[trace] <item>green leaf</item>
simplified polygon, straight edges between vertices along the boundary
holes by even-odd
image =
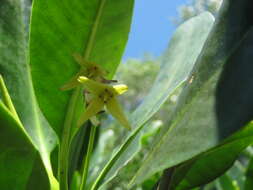
[[[163,60],[160,72],[150,92],[143,102],[135,111],[131,116],[131,124],[135,129],[127,138],[125,142],[111,159],[105,167],[97,180],[93,186],[93,189],[97,189],[101,185],[106,183],[112,179],[125,164],[129,162],[140,149],[141,144],[140,143],[143,127],[146,121],[150,119],[160,108],[166,100],[178,87],[184,83],[191,70],[204,43],[214,20],[213,16],[209,13],[204,13],[199,16],[193,18],[188,21],[179,27],[173,36],[169,46],[167,59]],[[193,48],[184,48],[189,46]]]
[[[59,89],[74,76],[80,70],[78,63],[74,59],[73,54],[81,54],[86,60],[100,65],[110,73],[108,77],[112,77],[119,63],[127,41],[129,32],[133,6],[133,0],[95,0],[89,1],[77,0],[73,2],[69,1],[53,0],[55,1],[35,0],[33,5],[31,25],[30,44],[30,58],[32,69],[32,76],[39,104],[42,111],[59,136],[61,136],[66,115],[66,110],[70,108],[69,102],[70,100],[70,93]],[[72,104],[81,103],[80,98],[72,101]],[[67,120],[74,120],[72,117]],[[74,105],[73,110],[77,109]]]
[[[182,164],[177,167],[174,171],[171,182],[170,187],[173,190],[184,190],[206,184],[223,174],[231,167],[238,156],[248,145],[253,143],[253,124],[251,123],[243,129],[234,135],[229,138],[224,142],[220,145]]]
[[[56,0],[52,1],[38,0],[34,0],[32,12],[30,40],[30,61],[33,81],[40,108],[60,138],[62,135],[62,141],[60,149],[60,173],[61,189],[67,189],[68,157],[70,134],[76,126],[77,121],[84,108],[82,92],[82,88],[75,88],[72,97],[70,92],[61,91],[60,88],[74,76],[80,70],[79,65],[75,60],[73,54],[79,54],[88,62],[94,62],[109,72],[108,77],[112,77],[119,63],[127,41],[130,27],[134,0],[99,0],[85,1],[81,0],[69,1]]]
[[[26,135],[23,128],[17,120],[13,117],[11,113],[1,100],[0,101],[0,160],[0,183],[1,189],[24,190],[26,189],[26,185],[32,172],[33,165],[35,154],[36,156],[36,151],[31,143],[30,139]]]
[[[155,173],[164,169],[169,168],[190,159],[199,154],[217,145],[223,139],[243,126],[252,119],[252,111],[253,107],[251,99],[253,93],[251,71],[253,66],[246,58],[252,59],[250,51],[247,46],[251,47],[251,43],[247,44],[247,40],[242,42],[242,38],[248,38],[248,41],[252,41],[252,35],[249,31],[253,21],[248,18],[253,13],[247,8],[252,7],[252,1],[240,1],[224,0],[222,9],[200,55],[188,80],[188,85],[180,96],[178,106],[171,120],[170,124],[162,129],[151,152],[149,152],[142,166],[133,179],[132,184],[140,183]],[[228,59],[241,42],[242,47],[244,51],[238,51],[229,61]]]
[[[33,165],[33,169],[26,187],[26,190],[35,190],[33,189],[40,190],[49,190],[50,188],[49,180],[48,179],[46,170],[43,164],[40,156],[38,152],[37,155]]]
[[[233,163],[241,152],[248,146],[253,143],[253,135],[252,137],[253,124],[250,122],[249,126],[240,131],[233,136],[225,140],[222,144],[208,152],[200,155],[193,159],[180,166],[175,169],[174,176],[171,182],[171,189],[183,190],[203,184],[204,184],[223,174]],[[234,78],[225,77],[231,80],[230,84],[235,86],[235,78],[238,79],[238,76],[244,76],[240,78],[240,84],[244,82],[246,90],[241,89],[237,91],[247,93],[251,98],[252,90],[248,87],[253,81],[248,78],[251,74],[250,71],[251,63],[250,61],[253,57],[252,51],[253,39],[253,30],[251,29],[236,51],[233,54],[228,61],[235,67]],[[249,100],[243,104],[243,101],[240,101],[244,108],[247,108],[248,104],[250,107]],[[228,90],[230,83],[226,82],[226,87],[223,87],[224,90]],[[248,111],[251,115],[250,108],[247,109],[242,113],[247,114]],[[237,65],[240,65],[241,72],[238,71]],[[215,158],[220,158],[218,163]],[[241,107],[240,111],[241,113],[243,109]],[[230,96],[231,92],[227,92]],[[225,100],[221,102],[226,103]],[[236,92],[237,90],[232,89]],[[241,95],[244,97],[246,95]],[[234,72],[230,72],[230,74]],[[248,134],[248,136],[244,136]]]
[[[26,61],[26,52],[25,48],[26,46],[23,22],[22,12],[20,1],[16,0],[6,0],[0,4],[0,53],[1,51],[0,60],[0,73],[3,77],[17,113],[26,131],[31,139],[34,146],[39,151],[51,181],[52,185],[56,183],[52,170],[50,162],[50,153],[56,145],[57,138],[54,132],[47,123],[38,109],[35,99],[28,65]],[[11,137],[15,139],[15,136]]]

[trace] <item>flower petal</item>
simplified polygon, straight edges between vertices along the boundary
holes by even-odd
[[[84,124],[87,120],[94,116],[100,111],[103,109],[104,103],[100,98],[95,98],[93,99],[92,99],[90,103],[84,113],[83,113],[78,121],[77,126],[79,127]]]
[[[98,95],[104,90],[109,87],[106,86],[108,85],[105,85],[101,83],[97,82],[93,80],[91,80],[88,78],[84,76],[80,76],[78,79],[79,82],[82,83],[85,88],[92,93],[96,95]]]
[[[107,111],[108,110],[111,114],[111,115],[117,119],[121,124],[122,125],[126,128],[130,130],[131,130],[131,127],[121,108],[120,104],[117,102],[116,98],[111,98],[106,104]]]
[[[113,85],[113,89],[114,89],[116,95],[119,95],[124,93],[128,90],[128,86],[123,84],[118,84],[120,85]]]

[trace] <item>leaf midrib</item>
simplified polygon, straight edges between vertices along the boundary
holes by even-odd
[[[101,19],[102,11],[103,13],[104,6],[106,2],[106,0],[100,0],[99,7],[98,5],[98,10],[96,16],[95,21],[91,30],[90,37],[88,40],[88,41],[84,54],[84,59],[88,60],[89,56],[90,56],[91,50],[92,50],[96,35],[98,29],[99,23]]]
[[[70,102],[67,108],[66,113],[63,131],[63,135],[61,145],[67,145],[67,147],[63,147],[68,151],[60,150],[60,159],[65,159],[60,162],[60,165],[61,170],[65,170],[64,174],[59,178],[63,180],[63,181],[60,180],[61,185],[63,185],[63,188],[68,189],[66,182],[67,176],[64,177],[64,175],[67,175],[68,168],[68,164],[65,162],[69,162],[65,158],[69,157],[69,149],[72,137],[71,139],[71,128],[73,127],[74,117],[74,112],[79,99],[75,96],[79,93],[80,89],[81,88],[76,88],[73,92],[71,97],[70,99],[74,100]],[[88,40],[87,45],[84,51],[84,60],[88,60],[92,50],[100,21],[101,20],[101,16],[105,6],[106,0],[100,0],[98,7],[97,13],[95,16],[95,20],[92,27]]]
[[[84,59],[87,60],[88,60],[89,57],[92,50],[99,24],[106,0],[100,0],[100,2],[98,8],[97,14],[96,14],[94,23],[89,36],[90,36],[88,40],[87,45],[84,52]],[[77,102],[79,99],[75,97],[72,102],[68,105],[67,112],[66,112],[67,114],[65,118],[64,126],[66,126],[66,128],[71,128],[71,127],[73,124],[74,114],[73,116],[74,111],[76,108]],[[72,96],[76,96],[76,95],[80,90],[81,89],[77,88],[73,91]],[[70,140],[70,133],[71,129],[69,130],[65,130],[69,132],[67,134],[69,135],[68,140]],[[69,119],[67,119],[68,117],[68,113],[71,115]],[[71,97],[70,99],[72,99]]]

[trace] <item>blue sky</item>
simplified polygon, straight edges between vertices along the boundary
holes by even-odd
[[[141,58],[144,53],[150,53],[155,56],[158,56],[164,51],[168,44],[169,40],[175,29],[175,27],[170,19],[178,15],[177,10],[179,6],[189,1],[185,0],[136,0],[135,5],[133,18],[131,30],[128,43],[125,52],[124,59],[131,58]]]

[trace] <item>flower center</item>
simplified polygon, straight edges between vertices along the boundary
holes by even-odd
[[[111,92],[106,88],[99,96],[100,99],[105,103],[107,103],[112,97],[113,99],[113,93]]]

